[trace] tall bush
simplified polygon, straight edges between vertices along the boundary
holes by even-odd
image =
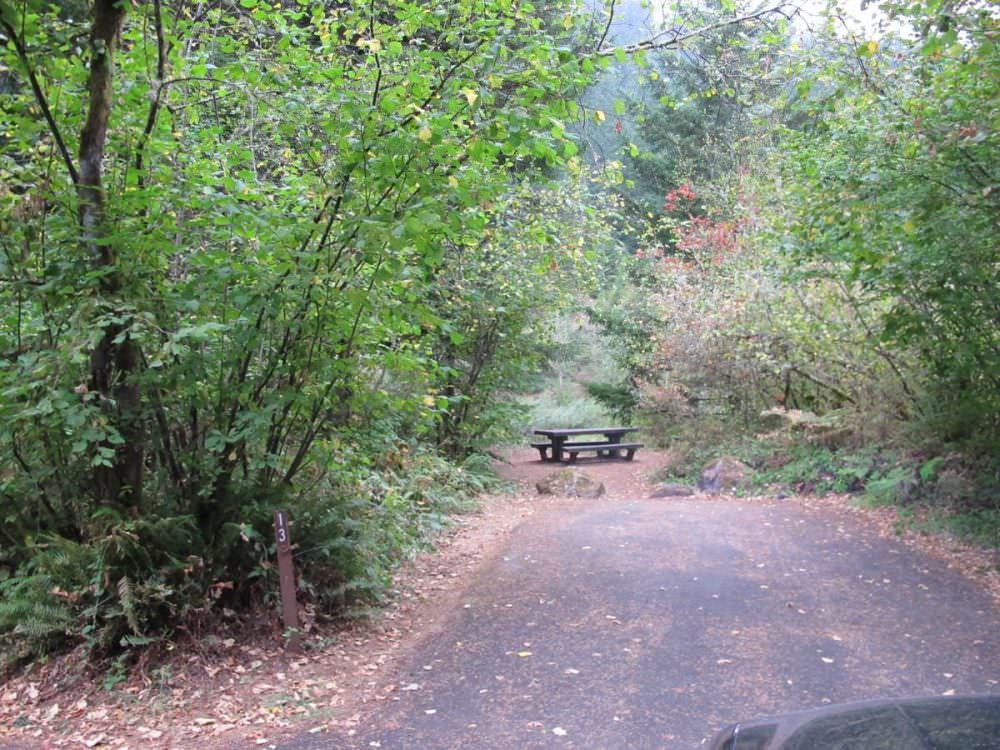
[[[938,2],[886,5],[903,32],[878,39],[848,33],[839,35],[824,61],[799,87],[811,92],[804,106],[811,117],[803,131],[787,133],[786,147],[777,162],[781,171],[780,196],[784,209],[779,215],[788,252],[816,274],[853,288],[857,302],[873,312],[872,325],[882,348],[915,353],[922,366],[918,408],[923,411],[924,423],[941,440],[994,445],[1000,430],[1000,313],[996,292],[1000,284],[1000,253],[995,237],[1000,227],[995,177],[1000,167],[995,111],[1000,91],[995,71],[1000,61],[993,15],[979,8]]]
[[[475,340],[477,321],[440,304],[439,280],[466,256],[526,257],[524,278],[558,289],[563,275],[533,273],[550,248],[530,231],[521,245],[479,239],[486,228],[506,225],[515,236],[531,216],[510,218],[502,209],[518,183],[557,167],[576,152],[563,123],[574,114],[563,95],[586,79],[573,49],[578,28],[572,3],[444,2],[420,6],[395,0],[364,4],[228,2],[122,4],[115,0],[54,4],[0,1],[0,287],[0,515],[0,564],[7,578],[0,630],[22,632],[27,609],[38,613],[32,648],[85,635],[101,651],[159,636],[215,602],[246,603],[258,594],[271,507],[297,502],[328,536],[315,546],[342,545],[342,554],[304,556],[305,576],[340,590],[354,580],[373,508],[409,509],[408,504],[357,494],[394,444],[430,438],[457,402],[437,403],[434,391],[443,379],[437,341]],[[331,472],[346,470],[350,479],[322,499],[314,496]],[[471,382],[462,398],[475,398],[496,383]]]

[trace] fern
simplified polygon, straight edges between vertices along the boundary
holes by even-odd
[[[22,650],[35,653],[45,653],[60,646],[64,642],[75,621],[74,614],[68,604],[54,594],[57,589],[49,576],[35,574],[26,576],[15,576],[0,583],[0,633],[16,636],[22,643]]]
[[[118,597],[125,617],[129,627],[135,635],[142,636],[141,628],[139,623],[138,610],[137,604],[132,585],[128,577],[124,576],[119,579],[117,586]]]

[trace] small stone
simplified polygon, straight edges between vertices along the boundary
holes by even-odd
[[[650,495],[650,498],[676,497],[687,496],[691,496],[695,494],[695,489],[686,485],[674,483],[667,483],[657,486]]]

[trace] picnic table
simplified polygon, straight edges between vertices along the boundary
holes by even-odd
[[[640,443],[628,443],[621,441],[624,436],[639,429],[634,427],[597,427],[595,428],[555,428],[535,429],[534,433],[548,438],[548,442],[532,443],[532,447],[538,449],[542,461],[560,462],[565,458],[570,463],[574,463],[580,452],[594,452],[596,456],[608,458],[624,458],[631,461],[639,448],[644,446]],[[591,435],[603,435],[603,440],[571,441],[571,438]]]

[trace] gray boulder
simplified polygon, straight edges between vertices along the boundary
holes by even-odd
[[[536,489],[540,495],[564,495],[572,497],[589,498],[597,498],[605,493],[604,485],[583,472],[568,468],[555,472],[544,479],[536,483]]]
[[[753,469],[736,458],[729,456],[724,456],[707,465],[702,472],[698,485],[700,489],[711,494],[716,494],[746,487],[749,483],[753,476]]]

